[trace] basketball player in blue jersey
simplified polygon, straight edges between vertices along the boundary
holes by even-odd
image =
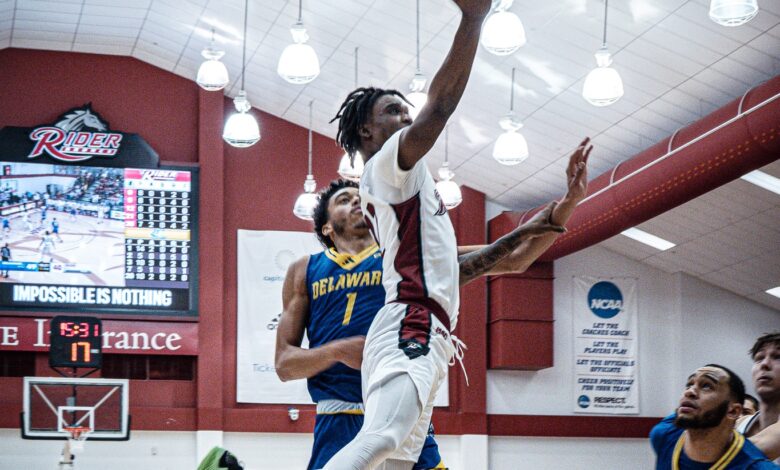
[[[319,469],[358,433],[363,423],[363,410],[360,368],[365,335],[374,317],[385,301],[385,291],[381,284],[382,274],[382,258],[363,218],[356,184],[338,179],[322,191],[314,215],[315,233],[326,249],[323,253],[302,258],[289,267],[284,287],[284,311],[277,330],[276,363],[277,373],[282,381],[307,378],[309,391],[317,406],[313,451],[308,469]],[[557,204],[553,203],[527,223],[491,245],[459,247],[460,261],[460,285],[464,284],[481,275],[523,272],[551,245],[587,191],[586,161],[592,147],[585,141],[571,156],[566,172],[568,187],[567,194]],[[443,468],[431,428],[414,469]],[[309,349],[300,348],[305,330],[309,339]],[[495,265],[496,256],[504,258]],[[494,264],[488,272],[484,266]]]
[[[747,470],[780,469],[777,465],[770,462],[764,452],[774,458],[778,449],[778,425],[766,429],[760,434],[748,440],[733,428],[741,413],[746,389],[741,379],[729,369],[716,364],[709,364],[698,369],[689,377],[682,394],[677,410],[653,428],[649,437],[657,457],[656,470],[740,469]]]

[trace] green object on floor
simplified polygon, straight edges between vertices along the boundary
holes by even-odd
[[[234,455],[225,449],[217,446],[214,446],[202,460],[196,470],[243,470],[243,466],[238,461]]]

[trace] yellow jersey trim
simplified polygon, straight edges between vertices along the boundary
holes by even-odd
[[[724,470],[738,454],[741,450],[744,444],[745,439],[743,435],[735,430],[733,430],[733,439],[728,449],[710,468],[710,470]],[[685,431],[679,438],[673,451],[672,460],[672,470],[679,470],[679,462],[685,439]]]
[[[325,251],[325,255],[331,260],[337,264],[342,268],[346,270],[350,270],[361,263],[364,260],[368,258],[378,251],[379,249],[378,245],[374,244],[357,254],[338,253],[334,248],[329,248]]]

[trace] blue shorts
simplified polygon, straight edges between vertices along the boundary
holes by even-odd
[[[321,414],[316,416],[312,454],[307,470],[315,470],[320,469],[340,450],[345,446],[356,436],[363,424],[364,415],[350,414]],[[437,444],[434,438],[433,427],[430,426],[418,463],[414,465],[413,470],[426,470],[438,468],[444,468]]]

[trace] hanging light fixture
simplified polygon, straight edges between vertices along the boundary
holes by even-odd
[[[521,47],[526,43],[526,38],[524,28],[521,21],[516,14],[507,10],[512,6],[513,0],[499,0],[495,10],[488,16],[483,25],[481,36],[481,43],[490,53],[501,56],[511,54]]]
[[[201,52],[202,56],[206,59],[200,66],[197,73],[196,83],[207,91],[215,91],[223,89],[229,82],[228,72],[225,66],[219,59],[223,56],[225,52],[216,48],[215,39],[215,30],[212,28],[212,36],[210,45]]]
[[[283,50],[278,63],[277,72],[285,81],[295,84],[305,84],[314,80],[320,74],[320,64],[316,53],[312,47],[306,43],[309,38],[302,21],[302,0],[299,0],[298,19],[296,23],[290,29],[294,43],[289,45]]]
[[[447,209],[451,210],[458,206],[462,201],[462,194],[459,185],[451,179],[454,177],[454,172],[449,169],[448,154],[448,143],[449,125],[445,129],[445,143],[444,162],[438,171],[438,175],[442,179],[434,185]]]
[[[510,88],[510,109],[509,113],[499,120],[499,125],[505,132],[498,137],[494,146],[492,155],[499,163],[509,166],[516,165],[524,161],[529,155],[528,145],[523,135],[517,131],[523,126],[515,114],[513,109],[514,99],[514,86],[516,69],[512,68],[512,80]]]
[[[408,112],[414,120],[427,101],[427,94],[425,90],[427,79],[421,72],[420,63],[420,0],[416,0],[416,72],[409,86],[410,92],[406,97],[409,102],[414,106]]]
[[[345,153],[342,157],[339,164],[338,173],[342,178],[356,182],[359,182],[363,172],[364,166],[363,160],[360,154],[357,152],[354,158],[350,158],[349,154]]]
[[[607,26],[607,18],[608,0],[605,0],[604,22],[603,33],[603,40],[601,48],[595,54],[598,67],[591,71],[587,76],[584,83],[582,93],[584,98],[590,103],[595,106],[601,107],[613,104],[623,96],[624,92],[622,80],[618,72],[614,69],[610,67],[612,60],[606,44]]]
[[[338,173],[342,178],[353,181],[358,182],[363,172],[364,164],[363,160],[360,154],[358,153],[352,158],[350,158],[349,154],[345,153],[342,157],[338,169]],[[355,46],[354,55],[355,59],[354,74],[354,87],[358,88],[358,54],[359,48]]]
[[[759,10],[757,0],[711,0],[709,15],[710,19],[721,25],[730,27],[739,26],[746,23],[756,16]]]
[[[312,113],[313,101],[309,102],[309,119],[308,142],[308,173],[304,185],[304,192],[296,200],[293,211],[294,215],[305,220],[313,220],[313,211],[317,204],[317,194],[315,194],[316,184],[312,172]]]
[[[260,140],[260,133],[258,124],[253,115],[249,113],[251,109],[244,86],[244,80],[246,61],[246,47],[248,4],[248,0],[245,0],[244,27],[243,48],[241,78],[241,90],[234,99],[234,105],[237,111],[227,119],[223,132],[223,139],[232,146],[242,148],[248,147],[254,144]]]

